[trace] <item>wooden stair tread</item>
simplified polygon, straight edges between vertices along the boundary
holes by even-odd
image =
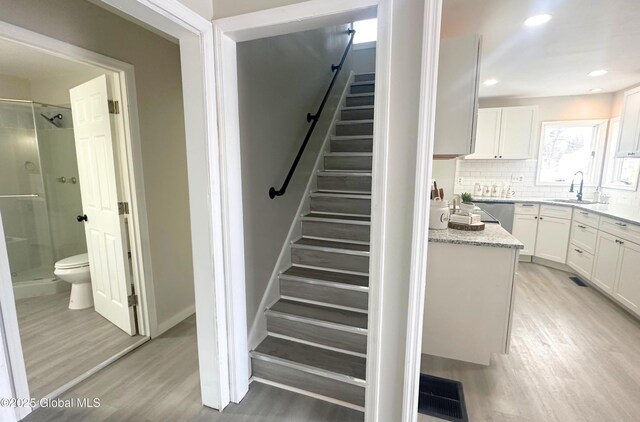
[[[369,279],[368,276],[359,275],[339,272],[295,266],[292,266],[281,274],[285,276],[301,278],[351,285],[351,286],[368,287],[369,283]]]
[[[327,214],[310,212],[310,213],[304,215],[303,218],[312,219],[335,220],[351,221],[356,222],[370,222],[370,216],[366,216],[343,214]]]
[[[303,237],[293,242],[293,245],[311,246],[315,247],[324,248],[339,249],[356,251],[363,252],[369,252],[369,245],[344,242],[333,241],[316,239],[308,238]]]
[[[345,375],[364,381],[366,378],[366,359],[364,358],[308,345],[301,343],[271,336],[267,336],[255,350],[256,352],[300,364],[316,368],[333,373]]]
[[[367,329],[367,314],[361,312],[357,312],[311,304],[284,299],[281,299],[268,309],[271,311],[327,322],[364,329]]]

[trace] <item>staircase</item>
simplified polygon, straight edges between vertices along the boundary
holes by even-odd
[[[324,153],[324,169],[317,173],[317,190],[309,194],[310,212],[301,218],[302,237],[292,242],[290,248],[292,265],[279,275],[280,299],[265,311],[268,335],[251,353],[254,380],[307,394],[364,411],[366,382],[367,329],[368,325],[369,253],[371,203],[374,85],[375,74],[355,74],[330,141],[330,152]]]

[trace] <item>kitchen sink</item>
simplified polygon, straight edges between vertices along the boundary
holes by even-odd
[[[588,200],[568,199],[547,199],[547,201],[554,202],[568,203],[575,204],[592,204],[595,202]]]

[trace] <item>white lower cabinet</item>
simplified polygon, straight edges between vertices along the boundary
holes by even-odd
[[[636,314],[640,314],[640,245],[635,244],[627,241],[620,241],[619,247],[620,247],[619,271],[614,290],[615,297]]]
[[[553,217],[549,217],[541,215],[538,221],[537,234],[535,244],[535,256],[541,258],[560,263],[566,263],[567,253],[571,228],[571,220]]]
[[[613,291],[617,274],[618,265],[618,261],[620,253],[620,248],[619,239],[607,233],[600,231],[598,237],[593,274],[591,281],[593,282],[606,292],[613,295]]]
[[[520,252],[521,255],[533,255],[535,249],[536,237],[538,226],[538,215],[525,215],[515,214],[512,231],[514,237],[524,244],[524,248]]]
[[[592,273],[593,268],[594,256],[590,253],[581,248],[577,245],[572,243],[569,246],[567,257],[567,264],[578,274],[587,279],[591,279]]]

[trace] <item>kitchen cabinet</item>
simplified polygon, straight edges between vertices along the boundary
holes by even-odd
[[[530,256],[534,254],[538,224],[538,215],[516,214],[515,213],[514,218],[512,233],[518,240],[524,244],[524,249],[520,250],[521,255],[528,255]]]
[[[542,210],[538,221],[538,225],[535,246],[535,256],[541,258],[560,263],[566,263],[567,251],[571,226],[571,221],[566,219],[554,217],[542,216]]]
[[[640,158],[640,87],[625,92],[623,105],[621,113],[620,126],[618,137],[618,144],[616,153],[616,157],[622,158],[629,157],[636,157]]]
[[[478,116],[475,153],[468,155],[466,159],[531,159],[537,124],[537,106],[520,106],[518,107],[511,107],[479,109]]]
[[[604,232],[600,231],[598,237],[593,273],[591,281],[593,282],[606,292],[613,295],[614,286],[617,273],[618,261],[620,250],[619,240],[614,236]]]
[[[449,158],[466,155],[473,153],[475,145],[478,107],[479,72],[481,40],[478,35],[441,39],[439,58],[439,66],[437,87],[434,156],[438,158]]]
[[[567,265],[573,269],[578,274],[588,280],[591,279],[594,259],[593,255],[585,251],[572,243],[569,247],[569,250],[567,256]]]
[[[620,256],[618,277],[614,289],[614,296],[628,308],[637,314],[640,314],[640,277],[637,275],[640,274],[640,245],[635,244],[621,239],[619,244],[620,250]]]

